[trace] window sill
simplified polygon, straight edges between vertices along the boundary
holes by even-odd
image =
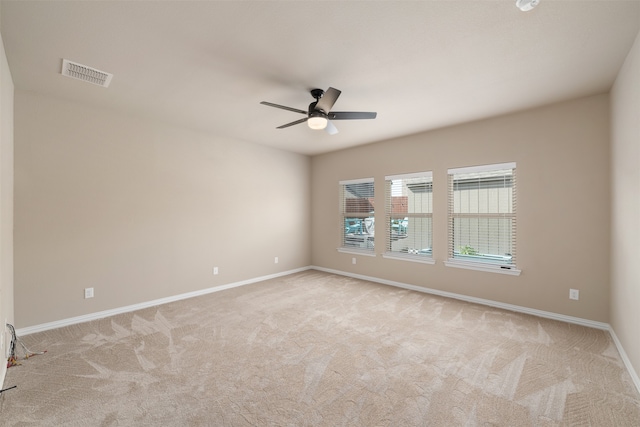
[[[431,264],[431,265],[435,264],[435,260],[430,257],[426,257],[406,255],[397,254],[393,253],[385,253],[381,256],[384,258],[405,261],[414,262],[426,264]]]
[[[362,250],[347,248],[337,248],[337,252],[357,255],[374,257],[376,256],[375,252],[367,250]]]
[[[449,260],[444,262],[445,266],[450,267],[466,269],[509,275],[518,276],[521,274],[521,270],[517,269],[514,267],[503,267],[499,265],[478,263],[467,262],[463,262],[455,260]]]

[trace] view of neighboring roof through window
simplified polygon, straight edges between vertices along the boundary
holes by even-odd
[[[420,173],[397,175],[385,177],[386,184],[385,207],[387,233],[386,250],[383,256],[387,258],[396,258],[414,261],[433,263],[432,250],[433,221],[432,217],[433,209],[433,195],[432,172],[422,172]]]
[[[353,251],[369,253],[374,255],[375,236],[374,199],[375,194],[373,178],[344,181],[340,181],[341,216],[342,240],[339,250],[348,252]]]

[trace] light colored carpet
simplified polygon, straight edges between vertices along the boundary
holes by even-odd
[[[45,355],[34,357],[8,370],[5,387],[17,384],[18,388],[4,393],[0,403],[0,424],[4,426],[142,426],[565,426],[640,426],[640,398],[607,332],[310,270],[305,272],[174,303],[23,337],[28,348],[49,350]]]

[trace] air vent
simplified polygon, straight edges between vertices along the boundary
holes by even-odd
[[[112,74],[101,71],[88,66],[73,62],[63,59],[62,69],[61,71],[62,75],[104,87],[108,87],[113,76]]]

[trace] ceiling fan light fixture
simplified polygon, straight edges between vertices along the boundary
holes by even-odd
[[[310,115],[310,116],[307,121],[309,128],[313,129],[314,130],[321,130],[326,128],[328,123],[328,119],[320,113],[316,112],[315,112]]]
[[[516,0],[516,6],[522,11],[529,11],[531,10],[539,4],[540,0]]]

